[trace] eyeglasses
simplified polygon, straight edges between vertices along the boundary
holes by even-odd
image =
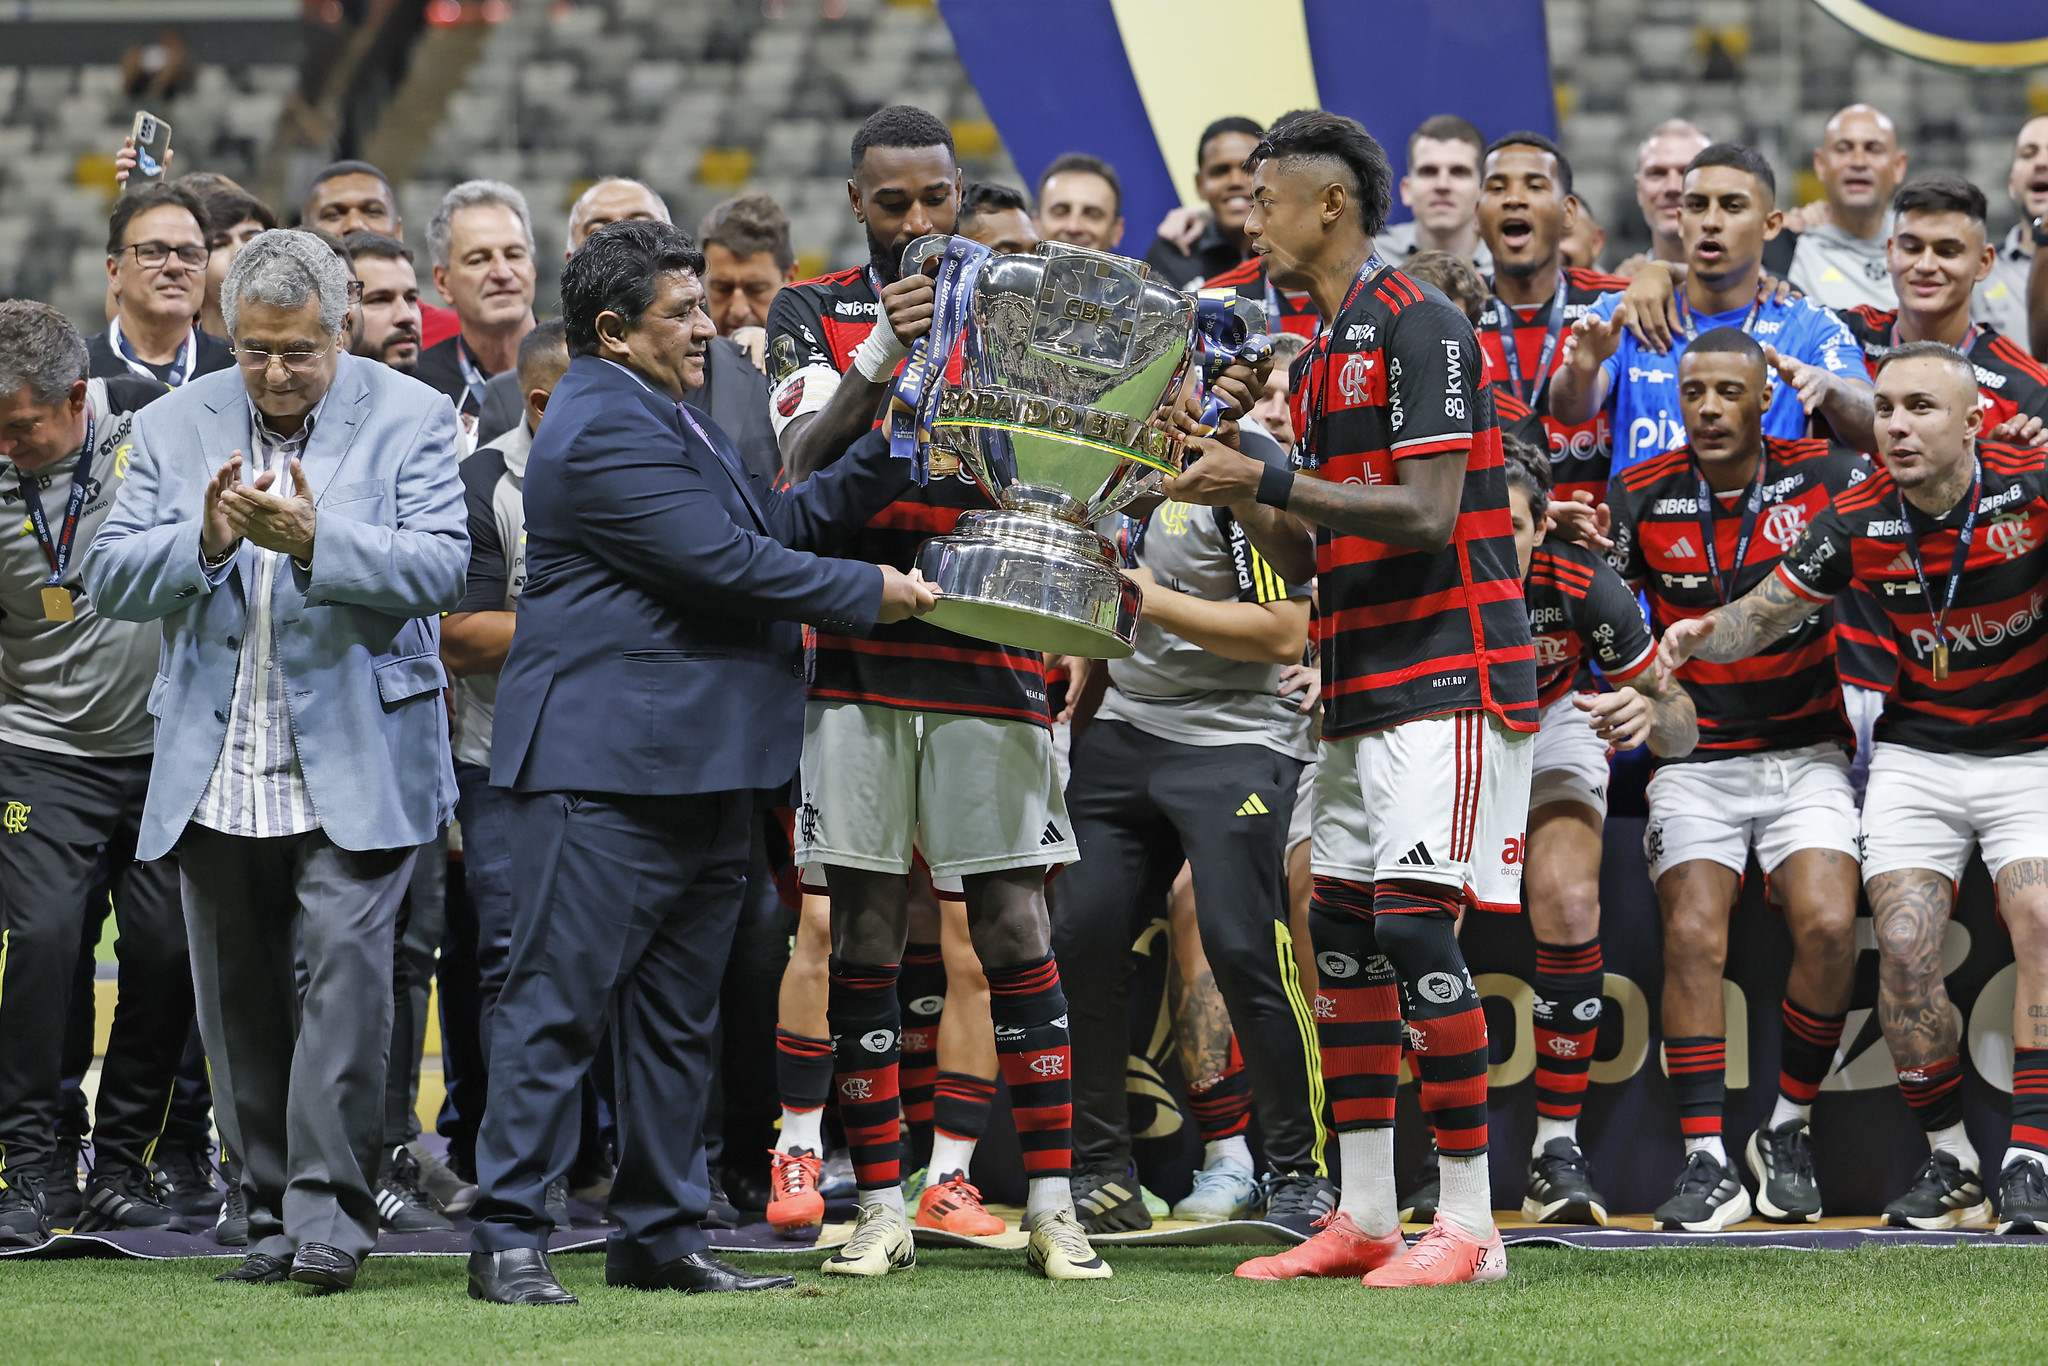
[[[280,362],[288,372],[299,374],[309,373],[322,358],[334,349],[332,342],[329,346],[316,350],[294,349],[278,352],[257,348],[231,347],[231,352],[241,367],[252,372],[267,372],[273,361]]]
[[[189,267],[198,268],[207,265],[210,254],[209,247],[191,244],[174,246],[158,241],[148,241],[121,247],[114,255],[120,255],[132,252],[139,266],[146,270],[160,270],[172,255],[176,255],[180,262]]]

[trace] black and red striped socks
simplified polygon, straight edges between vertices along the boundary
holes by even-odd
[[[1777,1100],[1768,1127],[1777,1128],[1791,1120],[1810,1121],[1812,1105],[1820,1087],[1833,1068],[1846,1015],[1825,1015],[1806,1009],[1787,997],[1782,1003],[1781,1065]]]
[[[947,984],[944,962],[939,944],[907,944],[897,990],[902,1026],[902,1055],[900,1077],[904,1121],[909,1129],[910,1167],[921,1166],[929,1154],[933,1139],[934,1093],[938,1075],[937,1049]]]
[[[2001,1171],[2017,1160],[2031,1160],[2048,1169],[2048,1049],[2020,1047],[2015,1049],[2009,1147],[2001,1164]]]
[[[995,1081],[957,1072],[939,1071],[935,1085],[934,1128],[928,1168],[933,1183],[958,1172],[964,1174],[969,1171],[975,1147],[986,1130],[995,1094]]]
[[[1962,1074],[1959,1055],[1952,1054],[1917,1067],[1898,1069],[1900,1090],[1919,1125],[1927,1135],[1932,1150],[1950,1152],[1968,1171],[1982,1173],[1979,1157],[1965,1130],[1961,1089]]]
[[[1234,1033],[1230,1039],[1224,1071],[1200,1086],[1190,1081],[1185,1092],[1204,1150],[1203,1166],[1207,1167],[1219,1161],[1232,1161],[1249,1170],[1253,1165],[1247,1139],[1253,1098],[1248,1075]]]
[[[814,1156],[823,1157],[822,1110],[831,1094],[834,1068],[832,1040],[801,1035],[776,1027],[777,1081],[782,1113],[778,1146],[783,1151],[809,1150]]]
[[[829,1015],[833,1038],[835,1087],[857,1183],[864,1201],[872,1194],[895,1192],[893,1203],[901,1205],[901,1133],[899,1013],[896,992],[899,964],[867,965],[847,963],[834,954],[829,961]]]
[[[1000,1069],[1007,1086],[1030,1191],[1027,1207],[1027,1221],[1055,1204],[1068,1202],[1067,1184],[1071,1174],[1072,1120],[1071,1055],[1066,1003],[1055,962],[1050,954],[1022,963],[997,967],[984,964]]]
[[[1397,982],[1390,962],[1379,952],[1373,933],[1372,884],[1315,876],[1309,921],[1318,980],[1313,1006],[1325,1091],[1340,1149],[1340,1210],[1370,1236],[1384,1236],[1398,1225],[1398,1200],[1393,1171],[1393,1126],[1403,1038]]]
[[[1581,1113],[1603,1008],[1604,963],[1598,937],[1577,945],[1536,944],[1532,1007],[1537,1103],[1536,1153],[1555,1136],[1576,1139],[1576,1126]]]
[[[1707,1149],[1724,1167],[1730,1164],[1723,1137],[1726,1079],[1726,1040],[1720,1036],[1669,1037],[1664,1041],[1665,1064],[1688,1155],[1701,1148]]]

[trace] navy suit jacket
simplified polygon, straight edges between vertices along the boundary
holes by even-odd
[[[801,749],[805,671],[799,622],[862,635],[876,624],[883,575],[873,564],[812,554],[840,546],[909,484],[909,463],[892,459],[881,432],[864,437],[835,466],[791,491],[776,491],[755,475],[708,415],[690,409],[709,444],[684,419],[677,405],[610,361],[579,355],[554,390],[528,459],[525,481],[527,569],[513,645],[500,675],[494,724],[492,782],[521,791],[580,791],[656,795],[774,787],[791,779]]]

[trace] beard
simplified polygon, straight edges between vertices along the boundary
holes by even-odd
[[[894,283],[901,278],[903,247],[893,247],[878,241],[870,227],[863,225],[867,240],[871,264],[883,286]]]

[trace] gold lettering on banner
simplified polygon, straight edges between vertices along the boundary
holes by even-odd
[[[1026,426],[1041,427],[1045,425],[1051,410],[1051,402],[1042,398],[1032,398],[1025,401],[1022,411],[1021,422]]]

